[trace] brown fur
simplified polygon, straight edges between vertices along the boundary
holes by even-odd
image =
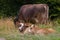
[[[32,33],[37,34],[46,35],[51,33],[55,33],[56,31],[54,29],[50,28],[41,28],[34,26],[35,27],[30,27],[31,34]]]
[[[29,5],[24,5],[20,8],[19,13],[15,19],[14,20],[15,25],[18,25],[16,24],[18,20],[18,22],[21,22],[21,20],[26,23],[29,22],[35,24],[35,23],[46,24],[48,20],[48,12],[49,8],[47,4],[27,4]],[[37,20],[37,21],[36,22],[36,20]]]
[[[35,34],[46,35],[51,33],[55,33],[56,31],[52,28],[40,28],[37,26],[30,23],[25,23],[23,28],[22,31],[19,31],[23,34],[30,33],[31,34]],[[32,25],[33,25],[33,26],[32,27]]]
[[[29,23],[23,23],[24,25],[22,28],[22,30],[19,29],[19,30],[21,33],[25,33],[26,30],[27,32],[27,28],[28,30],[31,24]]]

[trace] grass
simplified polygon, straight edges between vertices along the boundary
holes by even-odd
[[[50,24],[46,26],[47,25],[38,25],[41,27],[50,27],[54,28],[57,32],[57,33],[47,35],[41,36],[43,35],[36,35],[38,34],[34,35],[28,34],[21,35],[21,34],[14,26],[13,20],[11,18],[7,18],[5,19],[0,19],[0,38],[5,38],[7,40],[60,40],[60,25],[56,25],[56,24],[53,26]]]

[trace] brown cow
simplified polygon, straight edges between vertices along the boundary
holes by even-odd
[[[15,26],[16,25],[20,23],[23,22],[23,23],[26,22],[24,23],[29,22],[36,24],[34,23],[46,24],[48,19],[48,12],[49,8],[47,4],[27,4],[29,5],[24,5],[20,8],[18,16],[14,19]],[[18,25],[18,26],[19,26],[20,25]]]
[[[20,26],[18,28],[21,33],[27,33],[27,30],[29,33],[28,29],[29,31],[30,27],[32,24],[28,23],[20,23]]]
[[[29,33],[36,34],[45,35],[49,34],[54,33],[57,31],[52,28],[39,28],[39,27],[35,25],[32,25],[28,27],[25,31],[25,33]]]
[[[45,35],[49,34],[54,33],[57,31],[52,28],[40,28],[36,25],[28,23],[23,24],[25,23],[20,23],[21,27],[20,25],[19,30],[22,34],[27,34],[25,33],[32,34],[36,34]]]

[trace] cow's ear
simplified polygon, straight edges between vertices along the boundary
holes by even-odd
[[[34,25],[33,23],[31,26],[32,28],[36,26]]]

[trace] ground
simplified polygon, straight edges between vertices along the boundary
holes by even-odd
[[[8,18],[4,19],[0,19],[0,40],[60,40],[60,25],[58,24],[54,24],[56,25],[51,26],[51,24],[47,25],[48,26],[43,25],[39,25],[39,27],[50,27],[54,28],[57,32],[52,34],[46,35],[36,35],[38,34],[34,35],[28,34],[21,35],[21,34],[15,27],[13,23],[13,20],[11,18]]]

